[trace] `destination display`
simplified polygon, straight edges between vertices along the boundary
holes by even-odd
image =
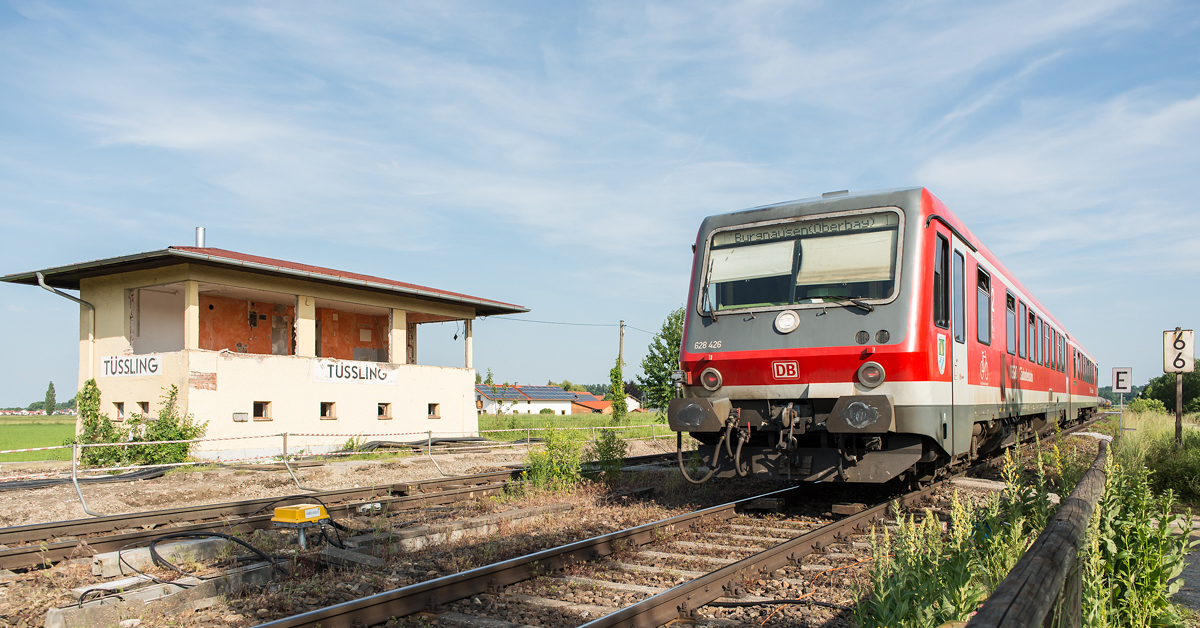
[[[389,365],[374,362],[352,361],[329,359],[316,359],[314,363],[313,382],[326,382],[379,385],[398,385],[398,369],[389,367]]]
[[[808,236],[825,235],[899,226],[899,216],[894,212],[886,211],[867,214],[862,214],[823,220],[812,220],[771,225],[718,233],[714,235],[713,246],[720,246],[773,241]]]
[[[109,356],[101,359],[101,377],[127,377],[154,376],[160,374],[162,370],[161,358],[155,355],[138,356]]]

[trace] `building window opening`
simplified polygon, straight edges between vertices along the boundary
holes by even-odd
[[[317,332],[315,352],[317,356],[334,359],[379,362],[389,362],[389,342],[392,327],[391,310],[387,308],[317,298],[314,303]]]
[[[427,403],[428,413],[428,419],[441,419],[440,410],[440,404],[436,403]]]
[[[296,318],[295,295],[242,288],[203,282],[199,283],[199,349],[206,350],[261,355],[292,355],[296,354],[294,332]]]
[[[145,401],[141,401],[137,402],[140,414],[144,417],[149,417],[150,413],[149,402]]]
[[[125,416],[125,410],[123,402],[114,402],[115,417],[117,421],[124,421],[126,417]]]
[[[336,411],[336,402],[320,402],[320,418],[323,420],[334,420],[337,418]]]
[[[272,420],[271,413],[271,402],[267,401],[255,401],[253,404],[253,418],[257,421],[268,421]]]
[[[379,403],[377,406],[377,418],[380,420],[389,420],[392,418],[391,403]]]

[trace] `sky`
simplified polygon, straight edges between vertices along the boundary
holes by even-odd
[[[1104,384],[1111,366],[1132,366],[1136,384],[1162,373],[1161,331],[1200,326],[1200,210],[1200,4],[1184,1],[821,2],[817,1],[627,2],[55,2],[0,0],[0,275],[193,243],[195,226],[208,228],[208,245],[390,278],[528,306],[524,319],[574,324],[554,325],[491,317],[475,325],[475,367],[509,383],[605,383],[618,351],[618,321],[626,320],[625,355],[631,377],[667,314],[686,300],[691,246],[702,217],[834,191],[928,186],[1098,359]],[[53,380],[61,400],[76,391],[78,306],[37,288],[3,284],[0,295],[0,407],[38,401]],[[452,323],[421,330],[419,362],[460,365],[463,346]]]

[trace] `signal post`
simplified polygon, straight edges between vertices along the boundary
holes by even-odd
[[[1178,327],[1173,330],[1164,332],[1164,373],[1176,373],[1176,417],[1175,446],[1178,450],[1182,445],[1182,415],[1183,411],[1182,396],[1183,373],[1190,373],[1194,371],[1194,330],[1183,330]]]

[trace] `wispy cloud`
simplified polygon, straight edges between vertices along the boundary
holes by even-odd
[[[839,189],[929,184],[1027,281],[1050,295],[1070,277],[1072,290],[1097,290],[1099,270],[1129,276],[1171,268],[1196,273],[1200,265],[1180,218],[1191,214],[1200,112],[1200,81],[1190,59],[1198,18],[1187,3],[1111,0],[969,4],[933,0],[869,4],[751,0],[729,3],[548,3],[533,8],[465,1],[341,5],[312,2],[211,3],[186,7],[131,3],[91,6],[20,0],[0,20],[0,210],[10,271],[186,242],[189,227],[205,224],[214,244],[386,275],[527,303],[552,318],[581,316],[563,303],[589,302],[594,317],[640,319],[648,329],[683,298],[695,230],[702,216]],[[481,360],[509,360],[523,378],[604,379],[608,345],[570,359],[523,355],[524,333],[480,343]],[[52,232],[62,250],[33,246],[29,233]],[[1087,272],[1063,273],[1068,261]]]

